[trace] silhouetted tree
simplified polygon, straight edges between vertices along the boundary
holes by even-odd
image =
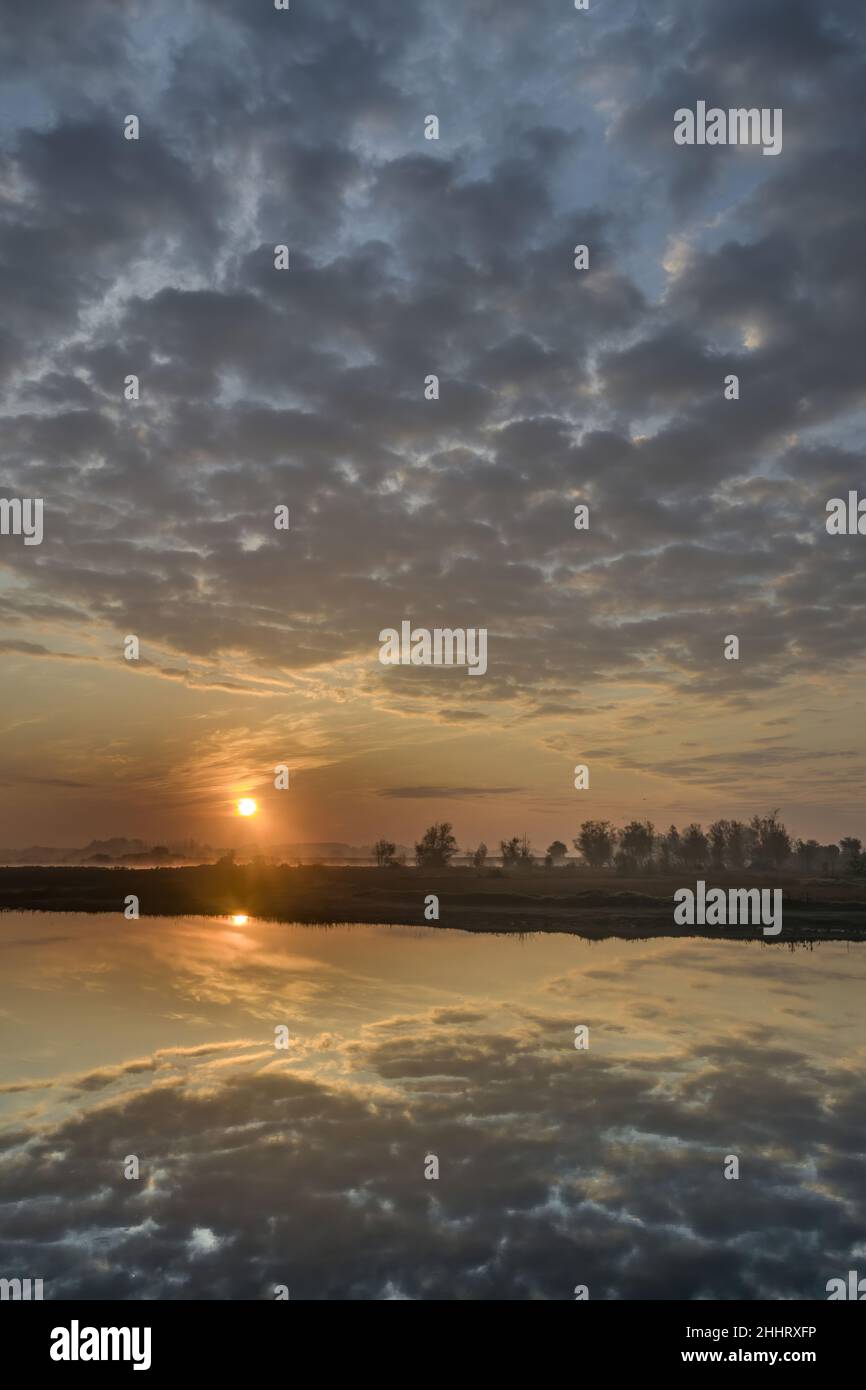
[[[725,858],[728,869],[740,869],[744,867],[751,856],[755,839],[754,834],[750,827],[737,820],[732,820],[725,823],[726,827],[725,836]]]
[[[578,837],[572,843],[580,851],[591,868],[600,868],[610,863],[616,841],[616,832],[610,822],[604,821],[589,820],[582,823]]]
[[[745,868],[778,870],[791,860],[804,873],[834,874],[838,872],[866,876],[866,852],[859,837],[843,836],[837,844],[820,845],[815,839],[793,841],[776,809],[764,815],[754,815],[748,825],[738,820],[717,819],[705,834],[699,823],[691,823],[681,833],[673,823],[665,834],[657,835],[652,821],[631,821],[618,831],[609,821],[585,820],[572,843],[591,869],[601,869],[613,864],[620,875],[652,870],[654,861],[664,873],[680,866],[691,871],[706,868],[736,870]],[[432,824],[414,848],[418,866],[445,867],[458,851],[450,822]],[[531,867],[536,860],[526,833],[499,842],[504,867]],[[547,847],[544,862],[549,869],[563,862],[569,853],[564,843],[556,839]],[[393,864],[397,847],[391,842],[381,838],[374,847],[377,865]],[[468,856],[476,869],[483,869],[489,853],[483,842]],[[234,850],[227,851],[218,862],[225,867],[233,864]],[[149,854],[160,857],[170,855],[164,846],[155,846]]]
[[[510,841],[500,841],[500,851],[504,867],[512,867],[517,864],[520,854],[520,838],[515,836]]]
[[[691,823],[684,831],[682,836],[680,853],[683,864],[690,869],[697,869],[706,865],[709,857],[709,842],[699,823]]]
[[[383,839],[379,839],[373,847],[378,867],[384,867],[389,865],[393,862],[396,852],[396,844]]]
[[[416,862],[419,867],[446,867],[458,849],[456,840],[452,833],[452,823],[442,822],[431,825],[425,832],[420,842],[415,843]]]
[[[836,873],[840,856],[839,846],[836,844],[830,844],[820,847],[820,868],[822,873],[832,875]]]
[[[784,825],[778,821],[778,808],[763,817],[754,816],[749,824],[755,838],[752,862],[755,867],[766,867],[779,869],[791,855],[791,840]]]
[[[620,853],[629,858],[637,865],[645,868],[652,856],[655,839],[654,825],[650,822],[631,821],[618,835]]]
[[[658,849],[660,867],[665,872],[669,871],[679,863],[681,847],[680,836],[676,826],[672,824],[666,834],[660,837]]]
[[[617,874],[624,876],[634,876],[638,870],[637,862],[633,855],[619,848],[614,855],[614,866]]]
[[[841,865],[844,872],[851,872],[855,870],[861,857],[862,849],[862,843],[860,839],[855,837],[844,837],[839,841],[841,856]]]
[[[720,870],[725,867],[727,856],[727,841],[729,822],[725,820],[718,820],[709,827],[708,835],[710,847],[710,858],[713,868]]]
[[[823,849],[816,840],[812,839],[805,841],[798,839],[794,847],[794,853],[798,868],[807,873],[814,872]]]

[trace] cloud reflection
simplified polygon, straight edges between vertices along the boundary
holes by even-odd
[[[329,931],[251,923],[243,955],[244,989],[235,992],[237,946],[197,920],[150,928],[150,965],[132,973],[129,936],[77,918],[86,951],[127,991],[113,1030],[98,1032],[103,1066],[4,1079],[9,1116],[0,1147],[4,1215],[0,1265],[43,1277],[50,1298],[264,1298],[284,1282],[295,1299],[560,1299],[585,1282],[592,1298],[822,1298],[826,1279],[848,1267],[863,1234],[862,1141],[864,1029],[845,1003],[862,989],[866,958],[860,947],[827,946],[810,953],[709,941],[678,952],[670,942],[586,944],[564,936],[516,942],[435,931],[362,928]],[[61,985],[56,962],[50,1005],[75,1056],[89,1003],[74,972]],[[808,982],[808,1009],[775,1014],[768,990],[786,984],[795,994]],[[23,954],[2,998],[41,985],[25,973]],[[153,1013],[167,993],[185,995],[190,1014]],[[141,1160],[141,1180],[124,1181],[121,1162],[134,1152]],[[149,1033],[164,1044],[132,1056],[131,1040]],[[722,1179],[723,1158],[740,1155],[740,1181]],[[576,1022],[590,1024],[589,1051],[572,1046]],[[440,1157],[439,1182],[422,1177],[427,1153]],[[273,1048],[275,1023],[289,1026],[288,1051]]]

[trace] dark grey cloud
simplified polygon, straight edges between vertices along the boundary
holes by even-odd
[[[238,656],[279,675],[356,654],[372,660],[366,694],[400,700],[408,676],[375,666],[376,633],[400,618],[489,627],[492,652],[484,697],[552,710],[595,681],[654,681],[734,703],[815,669],[846,672],[863,652],[864,547],[824,533],[827,489],[863,486],[863,471],[848,434],[863,404],[863,191],[864,53],[854,0],[603,5],[583,16],[557,4],[480,3],[459,19],[433,5],[329,3],[286,14],[233,2],[153,7],[147,46],[139,6],[86,0],[71,30],[59,4],[1,6],[2,57],[11,78],[0,161],[4,488],[46,497],[47,537],[39,555],[3,549],[18,586],[3,593],[3,617],[24,630],[59,615],[73,628],[136,632],[180,658],[218,663]],[[784,155],[674,147],[672,110],[698,99],[785,108]],[[467,682],[449,686],[444,720],[485,717]],[[737,630],[751,657],[733,669],[714,659],[723,633]],[[441,673],[411,671],[412,694],[442,702]],[[292,507],[292,536],[275,536],[270,517],[279,501]],[[577,498],[592,505],[591,531],[575,533],[571,515]],[[123,376],[141,375],[142,401],[122,403]],[[141,115],[141,141],[121,139],[127,111]],[[574,243],[591,246],[591,271],[573,271]],[[741,376],[741,401],[723,401],[722,378]],[[273,246],[290,245],[292,270],[273,270]],[[441,141],[423,141],[427,112],[440,115]],[[440,376],[440,401],[423,400],[424,377]]]

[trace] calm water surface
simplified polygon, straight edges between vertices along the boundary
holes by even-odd
[[[589,943],[570,936],[492,937],[436,929],[358,926],[328,929],[240,920],[0,913],[0,1277],[42,1277],[47,1298],[272,1298],[275,1285],[287,1285],[292,1299],[570,1299],[583,1283],[592,1298],[824,1298],[826,1280],[866,1266],[864,945],[833,944],[793,952],[782,944],[685,940]],[[589,1050],[574,1049],[575,1025],[589,1026]],[[723,1178],[726,1155],[739,1156],[740,1179]],[[122,1176],[128,1155],[139,1157],[140,1179]],[[439,1180],[424,1179],[427,1156],[439,1158]],[[287,1050],[274,1047],[278,1025],[290,1030]]]

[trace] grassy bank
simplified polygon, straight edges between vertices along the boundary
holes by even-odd
[[[431,925],[424,917],[425,897],[434,893],[439,899],[439,925],[477,931],[566,931],[589,937],[687,935],[756,937],[761,932],[754,928],[676,927],[673,921],[673,893],[695,882],[682,874],[625,879],[611,874],[563,870],[504,873],[457,868],[446,870],[386,869],[366,867],[302,867],[219,864],[176,868],[0,867],[0,909],[96,912],[120,912],[129,894],[138,898],[142,916],[247,914],[268,919],[309,923],[353,922]],[[807,880],[792,874],[711,873],[700,873],[709,886],[782,888],[785,924],[777,940],[866,939],[866,884],[849,880]]]

